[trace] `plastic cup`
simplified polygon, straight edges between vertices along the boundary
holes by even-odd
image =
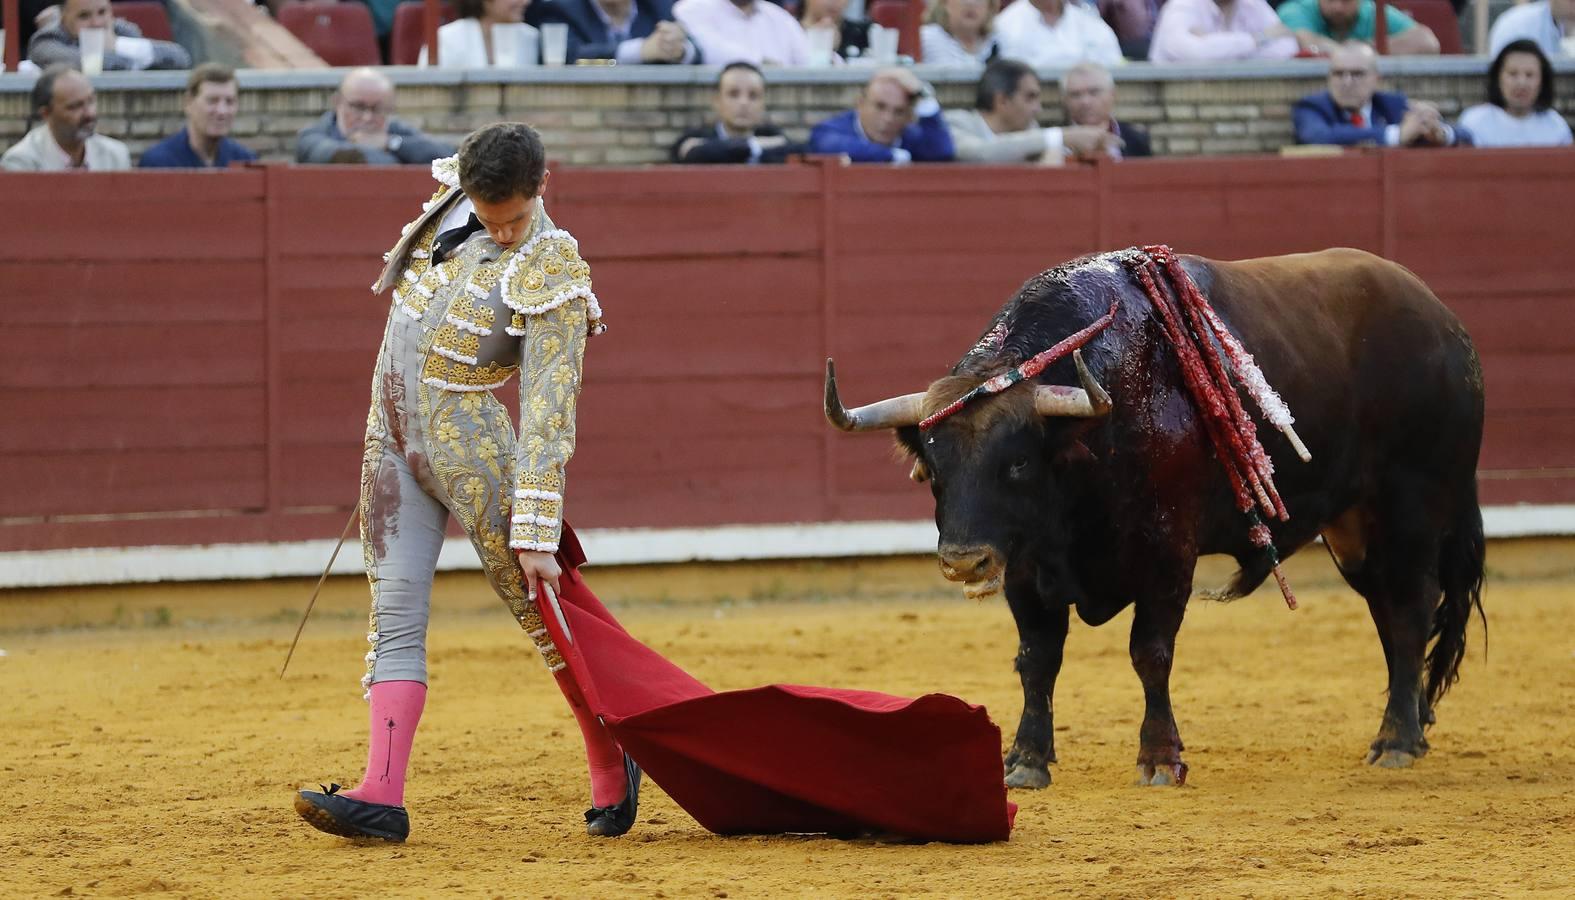
[[[493,66],[499,68],[515,68],[519,66],[518,52],[519,44],[514,34],[509,34],[506,39],[499,40],[500,31],[494,31]]]
[[[80,29],[78,36],[80,45],[81,61],[83,74],[89,76],[99,75],[103,70],[106,37],[105,29],[88,27]]]
[[[869,31],[869,47],[870,55],[876,63],[883,66],[896,64],[897,58],[897,52],[899,32],[895,29],[872,25]]]
[[[567,53],[568,26],[563,23],[545,23],[540,26],[540,32],[542,40],[542,53],[543,65],[557,67],[565,66]]]
[[[830,28],[817,27],[808,29],[806,33],[808,41],[808,66],[830,66],[836,47],[837,31]]]

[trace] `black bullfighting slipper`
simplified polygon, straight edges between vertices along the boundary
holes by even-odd
[[[587,833],[593,836],[614,837],[626,834],[635,824],[642,771],[629,755],[625,752],[624,761],[627,783],[627,796],[620,803],[606,807],[594,807],[586,811]]]
[[[339,795],[341,786],[336,783],[324,787],[322,792],[301,790],[294,799],[294,808],[305,821],[320,831],[347,838],[371,838],[394,842],[404,842],[409,835],[409,818],[405,807],[371,803]]]

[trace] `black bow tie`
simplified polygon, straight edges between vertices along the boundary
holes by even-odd
[[[433,257],[434,263],[446,261],[452,253],[471,236],[484,228],[473,212],[464,224],[440,233],[437,237]]]

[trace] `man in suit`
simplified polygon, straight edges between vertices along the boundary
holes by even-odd
[[[94,88],[88,78],[66,64],[60,63],[46,68],[35,82],[30,95],[32,109],[41,122],[0,157],[0,171],[112,171],[130,169],[129,151],[122,142],[96,133],[97,114]]]
[[[790,141],[781,129],[767,121],[765,98],[766,83],[761,68],[746,62],[735,62],[723,68],[719,76],[713,105],[718,121],[685,132],[673,146],[671,156],[673,162],[696,164],[748,164],[784,162],[789,155],[807,151],[804,145]]]
[[[978,84],[974,110],[946,110],[945,119],[952,136],[958,161],[992,163],[1038,162],[1043,165],[1061,165],[1067,157],[1090,158],[1106,154],[1121,147],[1120,138],[1106,129],[1092,126],[1038,127],[1038,117],[1042,110],[1042,86],[1033,69],[1018,60],[998,59],[987,66]]]
[[[1451,146],[1471,143],[1469,133],[1444,122],[1438,108],[1427,102],[1410,103],[1402,93],[1378,91],[1379,79],[1376,54],[1370,46],[1359,42],[1349,42],[1336,48],[1329,58],[1328,91],[1301,98],[1292,109],[1297,144],[1311,144],[1404,146]]]
[[[1113,114],[1115,95],[1114,79],[1108,69],[1098,63],[1084,62],[1067,69],[1061,80],[1062,100],[1068,123],[1077,126],[1090,126],[1102,129],[1120,138],[1121,146],[1108,148],[1109,155],[1117,159],[1135,157],[1147,157],[1152,155],[1151,142],[1146,130],[1137,125],[1117,120]]]
[[[394,86],[387,76],[372,68],[359,68],[347,73],[335,95],[334,107],[298,134],[296,161],[302,163],[355,163],[380,165],[425,164],[453,154],[453,149],[392,116],[395,98]]]
[[[672,0],[537,0],[527,8],[526,21],[538,28],[547,23],[560,23],[568,26],[567,62],[572,65],[579,59],[616,61],[619,65],[693,63],[699,61],[696,48],[672,17]]]
[[[814,153],[846,156],[853,162],[893,163],[950,161],[954,156],[953,142],[932,89],[906,68],[887,68],[876,71],[866,85],[854,109],[841,113],[814,126],[810,136],[810,150]]]

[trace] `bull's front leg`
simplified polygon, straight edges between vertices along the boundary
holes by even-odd
[[[1053,698],[1054,685],[1062,663],[1064,646],[1068,630],[1069,610],[1065,604],[1047,603],[1033,583],[1009,582],[1006,586],[1007,599],[1019,632],[1020,642],[1015,664],[1023,689],[1024,705],[1016,736],[1005,760],[1005,783],[1010,787],[1040,789],[1052,783],[1048,764],[1056,761],[1054,745]]]
[[[1188,589],[1170,593],[1137,603],[1130,639],[1129,650],[1133,666],[1142,684],[1145,697],[1145,713],[1140,733],[1140,748],[1137,760],[1140,784],[1149,785],[1184,785],[1188,769],[1181,756],[1183,746],[1172,711],[1169,687],[1175,641],[1183,616],[1190,585]]]

